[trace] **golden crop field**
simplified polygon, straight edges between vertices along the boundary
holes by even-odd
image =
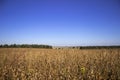
[[[85,49],[81,50],[75,49],[47,49],[29,48],[0,48],[0,80],[120,80],[120,49]]]

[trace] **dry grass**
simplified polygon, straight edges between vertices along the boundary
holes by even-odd
[[[40,49],[22,48],[24,49],[18,48],[13,48],[9,49],[5,48],[1,48],[0,51],[0,80],[108,80],[115,80],[119,79],[120,80],[120,49],[99,49],[83,50],[67,49],[63,50],[47,49]]]

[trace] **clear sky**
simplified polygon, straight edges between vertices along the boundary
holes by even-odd
[[[0,44],[14,44],[12,43],[21,44],[46,44],[58,46],[81,45],[120,45],[120,0],[0,0]]]

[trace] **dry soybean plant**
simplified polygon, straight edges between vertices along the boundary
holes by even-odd
[[[22,48],[1,48],[0,51],[0,80],[120,80],[120,49],[90,49],[86,50],[70,49],[58,49],[60,50],[52,49],[44,49]]]

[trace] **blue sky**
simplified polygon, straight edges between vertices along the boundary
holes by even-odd
[[[1,0],[0,3],[0,44],[14,44],[12,43],[21,44],[46,44],[58,46],[80,45],[120,45],[120,0]]]

